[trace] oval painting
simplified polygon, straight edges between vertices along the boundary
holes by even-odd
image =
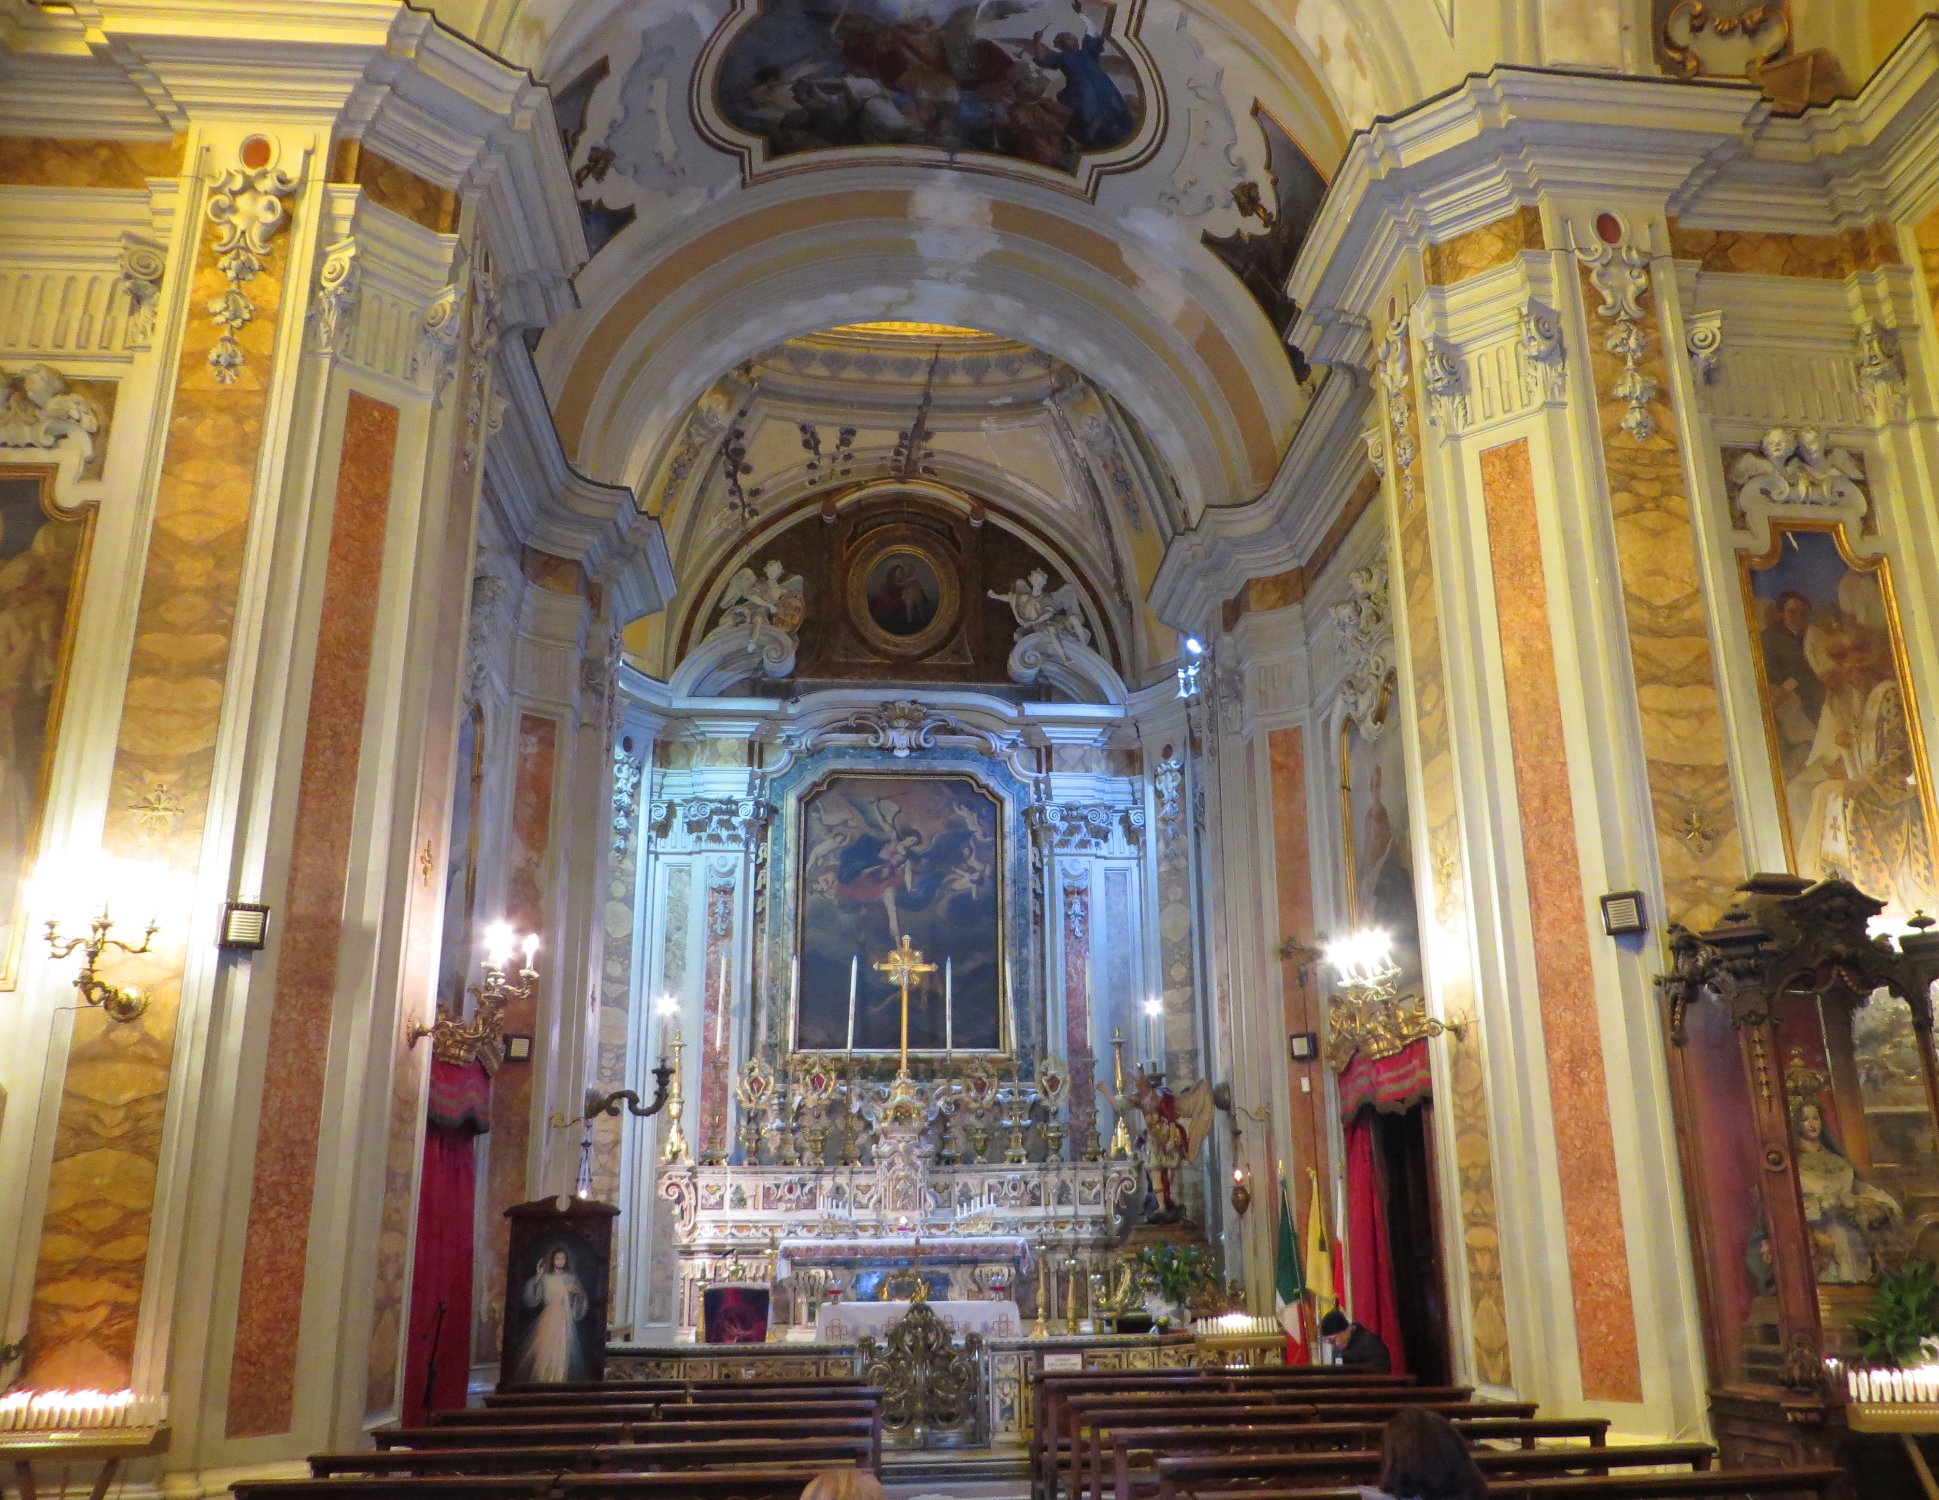
[[[934,564],[923,554],[908,548],[893,548],[874,562],[864,581],[864,603],[870,619],[884,633],[903,641],[920,635],[934,623],[942,601],[942,585]]]

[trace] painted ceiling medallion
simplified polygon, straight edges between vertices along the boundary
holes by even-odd
[[[805,169],[915,161],[1031,178],[1091,197],[1100,177],[1147,161],[1164,136],[1164,98],[1154,65],[1136,38],[1144,0],[970,0],[740,0],[703,47],[689,100],[703,136],[740,158],[747,183]]]

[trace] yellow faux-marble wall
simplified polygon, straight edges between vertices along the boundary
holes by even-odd
[[[1396,497],[1397,537],[1395,592],[1400,598],[1407,629],[1408,686],[1420,760],[1420,797],[1429,852],[1430,905],[1424,945],[1445,1019],[1469,1024],[1447,1035],[1451,1112],[1459,1186],[1463,1260],[1468,1291],[1470,1341],[1477,1380],[1490,1385],[1512,1386],[1513,1372],[1506,1311],[1486,1079],[1471,976],[1466,962],[1435,963],[1436,949],[1460,953],[1467,945],[1468,920],[1425,478],[1420,471],[1420,424],[1411,382],[1388,403],[1390,479]]]
[[[1701,931],[1719,917],[1745,874],[1711,645],[1706,624],[1689,498],[1686,487],[1653,293],[1642,294],[1646,347],[1637,364],[1656,387],[1647,408],[1655,430],[1641,441],[1622,428],[1629,404],[1615,393],[1625,360],[1607,347],[1601,295],[1584,266],[1581,287],[1591,325],[1590,356],[1630,648],[1666,903],[1665,918]]]
[[[108,853],[159,863],[187,876],[197,865],[208,799],[284,282],[287,235],[278,235],[248,289],[256,316],[235,334],[245,360],[233,384],[220,384],[208,357],[221,331],[204,310],[229,287],[215,265],[211,224],[201,238],[157,491],[103,836]],[[113,977],[142,987],[151,1003],[134,1022],[116,1023],[89,1009],[75,1015],[59,1109],[29,1324],[26,1378],[35,1387],[121,1388],[130,1382],[184,962],[179,920],[160,935],[155,953],[121,966]],[[180,812],[144,822],[134,805],[159,792]]]

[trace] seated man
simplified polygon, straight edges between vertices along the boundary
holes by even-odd
[[[1391,1374],[1392,1363],[1390,1353],[1383,1341],[1369,1329],[1349,1319],[1337,1308],[1325,1314],[1320,1325],[1321,1333],[1340,1355],[1338,1362],[1345,1370],[1356,1373]]]

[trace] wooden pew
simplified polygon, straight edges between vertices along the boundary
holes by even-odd
[[[1149,1486],[1151,1463],[1160,1454],[1298,1451],[1304,1449],[1378,1449],[1386,1423],[1383,1419],[1343,1422],[1318,1422],[1276,1419],[1209,1425],[1110,1426],[1097,1432],[1106,1457],[1102,1466],[1117,1500],[1128,1500]],[[1453,1416],[1450,1421],[1468,1442],[1514,1442],[1529,1450],[1542,1440],[1584,1440],[1590,1449],[1606,1446],[1608,1419],[1504,1418],[1484,1414]],[[1103,1500],[1103,1475],[1093,1469],[1090,1486],[1092,1500]],[[1468,1410],[1485,1414],[1486,1408],[1477,1407]]]
[[[1499,1479],[1489,1479],[1489,1500],[1712,1500],[1745,1500],[1768,1496],[1778,1500],[1837,1500],[1851,1478],[1841,1469],[1823,1467],[1788,1470],[1714,1469],[1681,1473]],[[1203,1489],[1190,1492],[1190,1500],[1360,1500],[1363,1492],[1358,1487]]]
[[[1274,1366],[1254,1368],[1203,1367],[1179,1370],[1132,1372],[1091,1372],[1037,1377],[1032,1383],[1033,1430],[1029,1454],[1034,1498],[1044,1500],[1057,1494],[1062,1465],[1072,1434],[1066,1430],[1069,1402],[1113,1394],[1126,1398],[1195,1397],[1206,1393],[1244,1391],[1250,1400],[1294,1400],[1301,1391],[1414,1388],[1413,1376],[1354,1374],[1326,1366]]]
[[[1160,1455],[1155,1461],[1159,1500],[1178,1500],[1186,1494],[1201,1497],[1208,1489],[1244,1493],[1247,1484],[1296,1490],[1304,1482],[1322,1486],[1373,1483],[1380,1468],[1380,1453],[1371,1449],[1347,1452]],[[1712,1468],[1716,1450],[1704,1443],[1664,1443],[1658,1444],[1593,1448],[1477,1449],[1472,1456],[1488,1479],[1553,1477],[1575,1473],[1604,1474],[1619,1468],[1683,1468],[1696,1471]]]
[[[430,1425],[542,1425],[568,1422],[758,1420],[800,1415],[819,1418],[872,1417],[881,1409],[878,1400],[834,1399],[823,1401],[802,1400],[784,1404],[762,1403],[741,1409],[724,1403],[695,1406],[635,1402],[562,1406],[463,1408],[429,1413]]]
[[[488,1403],[495,1397],[572,1396],[589,1393],[694,1392],[703,1396],[718,1391],[745,1393],[808,1389],[827,1389],[865,1386],[865,1377],[852,1374],[840,1375],[705,1379],[662,1378],[544,1383],[504,1383],[485,1398]]]
[[[644,1442],[695,1443],[752,1437],[779,1443],[814,1437],[838,1437],[867,1440],[870,1468],[879,1470],[881,1451],[881,1421],[879,1411],[872,1415],[835,1418],[758,1416],[720,1421],[667,1421],[657,1418],[634,1422],[586,1423],[568,1419],[557,1423],[449,1424],[420,1428],[379,1428],[371,1434],[379,1449],[442,1449],[474,1447],[516,1447],[543,1444],[592,1446]]]
[[[809,1462],[819,1467],[870,1467],[871,1457],[868,1436],[795,1438],[782,1443],[766,1438],[728,1438],[699,1443],[642,1442],[605,1445],[541,1445],[414,1449],[403,1448],[311,1455],[311,1473],[319,1478],[342,1474],[549,1473],[622,1470],[636,1473]]]
[[[429,1476],[363,1475],[323,1478],[237,1481],[231,1488],[238,1500],[795,1500],[820,1470],[810,1466],[768,1467],[664,1472],[520,1475],[445,1475]]]
[[[788,1402],[823,1394],[833,1397],[858,1398],[880,1388],[866,1385],[860,1377],[803,1380],[790,1386],[748,1382],[721,1382],[704,1385],[688,1382],[612,1382],[536,1387],[504,1388],[483,1395],[483,1404],[488,1407],[593,1404],[646,1399],[665,1404],[750,1403]]]
[[[1473,1395],[1470,1387],[1426,1387],[1392,1382],[1384,1377],[1361,1377],[1343,1385],[1297,1384],[1249,1385],[1237,1390],[1116,1391],[1105,1394],[1087,1393],[1067,1396],[1051,1410],[1061,1412],[1061,1426],[1068,1428],[1067,1442],[1060,1432],[1051,1470],[1049,1496],[1082,1494],[1085,1475],[1097,1476],[1104,1460],[1093,1435],[1096,1424],[1105,1419],[1131,1419],[1145,1413],[1167,1413],[1190,1422],[1195,1411],[1210,1425],[1236,1420],[1236,1412],[1295,1411],[1320,1401],[1349,1407],[1366,1401],[1386,1411],[1398,1405],[1466,1404]]]

